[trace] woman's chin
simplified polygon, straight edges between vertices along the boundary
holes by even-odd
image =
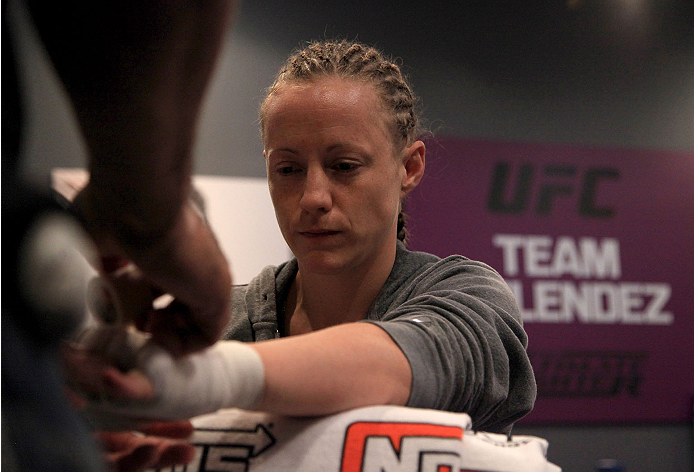
[[[345,257],[333,252],[323,251],[312,251],[304,255],[297,257],[300,270],[305,273],[312,273],[322,275],[336,275],[344,271],[348,265]]]

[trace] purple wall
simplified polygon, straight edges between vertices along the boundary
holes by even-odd
[[[405,206],[410,216],[411,248],[444,256],[455,253],[486,262],[499,271],[510,284],[521,304],[531,357],[538,382],[538,400],[534,411],[522,422],[529,423],[691,422],[694,388],[694,154],[685,152],[600,149],[575,146],[500,142],[441,138],[427,142],[427,173],[419,188],[415,190]]]

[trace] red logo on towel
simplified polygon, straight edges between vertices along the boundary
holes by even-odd
[[[341,472],[388,472],[393,471],[422,472],[426,471],[441,472],[458,472],[460,460],[458,443],[462,440],[463,432],[462,427],[422,423],[370,422],[356,422],[349,426],[346,433],[343,451]]]

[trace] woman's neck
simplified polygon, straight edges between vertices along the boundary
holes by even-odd
[[[367,266],[333,275],[317,274],[302,270],[300,262],[298,272],[289,292],[285,307],[284,332],[290,335],[300,334],[344,323],[357,321],[364,318],[390,274],[395,260],[396,246],[393,246],[392,251],[390,249],[377,261]]]

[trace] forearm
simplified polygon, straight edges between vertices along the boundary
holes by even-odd
[[[409,397],[411,381],[411,372],[409,364],[403,353],[384,330],[374,325],[366,323],[349,323],[303,335],[258,343],[253,346],[260,355],[265,369],[265,391],[263,399],[257,409],[291,415],[323,415],[367,405],[405,405]]]
[[[72,102],[87,144],[92,182],[92,200],[103,227],[119,236],[124,232],[133,237],[161,233],[173,224],[188,194],[196,123],[205,90],[220,48],[233,1],[150,0],[119,2],[91,2],[71,0],[57,4],[30,1],[29,5],[42,39]]]
[[[88,411],[104,427],[120,425],[124,421],[148,419],[181,419],[213,412],[221,408],[240,408],[273,412],[285,415],[311,416],[329,414],[367,405],[405,405],[409,398],[411,375],[409,364],[398,347],[386,333],[377,326],[364,323],[349,323],[304,335],[252,344],[235,341],[223,341],[202,352],[178,359],[149,341],[139,348],[133,334],[124,336],[117,330],[98,330],[86,335],[85,347],[114,364],[120,361],[129,349],[136,348],[128,357],[135,360],[132,367],[144,374],[151,384],[153,397],[146,401],[134,398],[130,403],[122,401],[128,394],[114,395],[115,403],[104,401],[89,405]],[[115,376],[108,385],[128,385],[127,375],[111,371]]]
[[[192,154],[196,124],[205,92],[235,2],[228,0],[127,0],[123,2],[71,0],[56,3],[29,0],[28,4],[41,37],[72,103],[86,142],[89,159],[90,183],[78,198],[77,206],[87,229],[99,247],[101,254],[131,260],[142,270],[148,282],[173,295],[186,308],[176,313],[162,314],[155,319],[143,314],[155,339],[177,353],[199,349],[215,342],[228,319],[227,307],[231,288],[231,278],[228,265],[213,234],[187,203],[191,184]]]

